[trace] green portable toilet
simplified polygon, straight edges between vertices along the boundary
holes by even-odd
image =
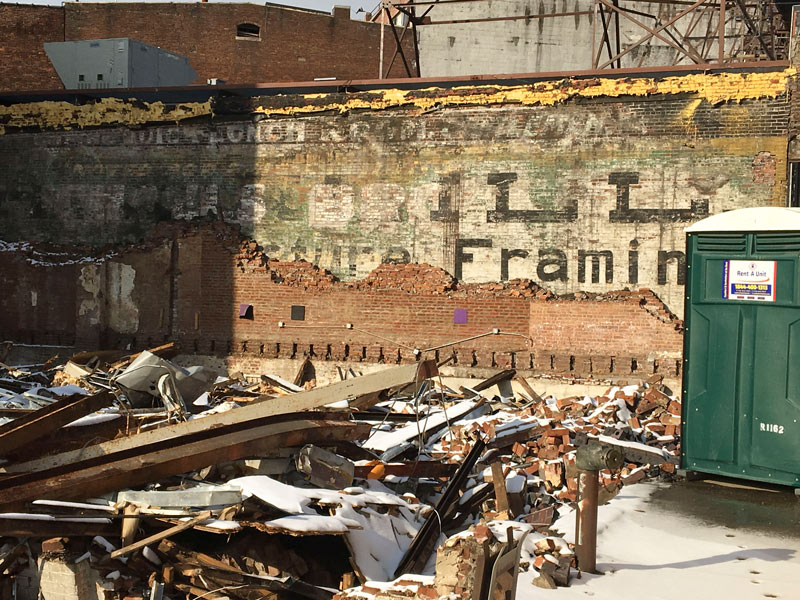
[[[767,207],[739,209],[709,217],[687,228],[687,255],[682,424],[682,468],[689,470],[800,487],[800,293],[800,209]]]

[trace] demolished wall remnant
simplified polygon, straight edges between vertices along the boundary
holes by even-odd
[[[136,246],[105,249],[92,263],[84,256],[42,266],[35,246],[0,252],[0,284],[15,291],[0,298],[0,327],[9,339],[24,343],[131,348],[150,346],[175,338],[187,353],[238,356],[255,370],[263,359],[288,358],[391,364],[417,361],[419,350],[442,347],[423,354],[441,359],[452,357],[455,365],[468,368],[514,368],[526,372],[573,377],[642,375],[657,372],[677,375],[682,336],[680,323],[649,290],[580,297],[558,297],[527,280],[488,284],[461,284],[440,268],[425,265],[382,265],[363,280],[343,281],[305,261],[273,261],[256,242],[242,241],[234,228],[218,222],[203,224],[176,224],[159,228],[159,236]],[[303,321],[292,320],[292,307],[303,307]],[[240,318],[239,306],[250,305],[252,318]]]
[[[785,203],[789,112],[788,91],[795,70],[778,63],[750,71],[740,69],[615,77],[574,77],[508,85],[468,83],[446,87],[274,95],[251,98],[218,96],[208,102],[187,102],[169,106],[111,99],[79,106],[26,103],[0,107],[0,140],[1,239],[102,245],[139,242],[159,221],[210,218],[236,224],[277,261],[307,260],[343,280],[361,280],[382,263],[419,263],[441,268],[463,283],[494,283],[526,278],[557,294],[651,288],[677,316],[681,316],[685,264],[683,227],[706,215],[738,207],[776,205]],[[34,173],[30,164],[49,165]]]

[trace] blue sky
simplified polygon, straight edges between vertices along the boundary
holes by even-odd
[[[366,11],[371,11],[380,5],[380,0],[352,0],[348,1],[342,0],[289,0],[285,1],[275,1],[270,3],[275,4],[281,4],[325,11],[329,13],[334,5],[347,5],[351,6],[352,17],[360,20],[364,18],[364,13],[356,13],[357,9],[362,8]],[[4,0],[4,3],[59,5],[64,3],[60,0],[35,0],[13,1]],[[222,2],[241,2],[241,0],[209,0],[209,2],[219,3]],[[158,1],[160,0],[133,0],[139,2],[143,2]],[[262,2],[248,2],[254,4],[264,4],[263,0]],[[98,0],[110,3],[114,0]]]

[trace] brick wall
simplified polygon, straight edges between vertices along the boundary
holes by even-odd
[[[238,225],[278,260],[306,259],[345,280],[363,278],[382,262],[432,263],[468,284],[529,278],[560,295],[580,292],[605,293],[627,287],[652,289],[678,315],[682,314],[685,227],[703,217],[734,208],[785,204],[789,106],[786,91],[787,72],[777,72],[694,74],[678,77],[554,81],[525,86],[411,90],[385,90],[213,101],[213,117],[131,128],[114,125],[144,108],[124,105],[93,120],[88,111],[76,125],[68,104],[56,118],[50,105],[40,108],[23,104],[8,108],[6,135],[0,135],[0,239],[66,243],[111,244],[137,242],[161,219],[187,220],[210,215]],[[47,131],[31,131],[30,123],[46,123]],[[11,128],[15,118],[25,127]]]
[[[680,373],[679,357],[682,351],[682,322],[667,310],[661,301],[649,290],[638,290],[630,292],[617,292],[601,297],[577,299],[555,299],[549,302],[530,302],[530,333],[537,370],[544,372],[590,372],[599,377],[607,374],[624,375],[635,373]]]
[[[44,50],[43,43],[48,42],[64,41],[64,7],[46,6],[30,6],[11,4],[0,4],[0,90],[18,90],[59,89],[63,87]]]
[[[0,286],[4,291],[0,296],[0,338],[13,340],[20,343],[35,344],[72,345],[75,341],[77,314],[76,296],[80,270],[77,265],[62,264],[60,260],[58,268],[34,264],[32,256],[5,247],[0,253]]]
[[[133,249],[121,249],[110,259],[63,260],[59,265],[44,266],[32,249],[1,252],[3,285],[23,290],[1,297],[0,329],[4,338],[27,343],[74,343],[83,348],[143,348],[171,339],[178,341],[187,353],[234,355],[247,359],[310,357],[317,362],[326,360],[392,364],[418,360],[418,350],[460,342],[425,354],[440,360],[455,354],[456,367],[514,368],[526,372],[582,377],[676,372],[681,340],[680,324],[649,291],[579,299],[558,299],[527,281],[478,286],[458,283],[441,270],[425,265],[383,266],[362,281],[341,282],[306,262],[285,262],[262,259],[235,246],[235,232],[218,223],[180,231]],[[239,318],[241,304],[252,305],[252,318]],[[304,320],[292,320],[292,306],[304,307]],[[455,323],[455,309],[465,310],[466,323]],[[29,295],[38,294],[43,300],[32,307]],[[486,336],[496,328],[503,333]]]
[[[15,292],[4,299],[0,325],[11,339],[38,339],[47,326],[86,345],[139,347],[175,338],[190,352],[397,362],[416,359],[412,351],[499,329],[524,335],[484,338],[457,346],[459,364],[573,374],[678,372],[680,334],[684,278],[684,227],[710,214],[746,206],[782,205],[785,201],[791,72],[775,67],[770,71],[562,80],[514,86],[456,86],[452,89],[392,90],[215,100],[212,105],[183,103],[180,115],[201,115],[183,122],[153,104],[121,102],[112,105],[28,104],[0,107],[0,240],[87,245],[86,253],[112,257],[88,263],[74,247],[65,256],[22,250],[0,259],[14,262],[0,277]],[[29,291],[58,290],[64,313],[31,304]],[[290,322],[290,306],[304,305],[311,328],[277,328],[278,321]],[[239,304],[253,304],[254,320],[238,319]],[[467,309],[467,324],[453,324],[454,309]],[[207,223],[203,234],[188,233],[198,221]],[[240,237],[253,238],[254,247],[239,248]],[[41,267],[44,260],[65,266]],[[365,331],[343,329],[348,322]]]
[[[130,37],[186,56],[198,74],[197,84],[215,76],[231,83],[255,83],[281,81],[306,81],[321,77],[333,77],[344,80],[378,78],[381,27],[377,24],[351,20],[349,10],[335,10],[333,14],[281,6],[238,3],[68,3],[61,7],[18,5],[0,5],[0,90],[26,90],[63,89],[62,84],[41,46],[45,42]],[[260,26],[260,38],[237,38],[237,27],[241,22]],[[390,33],[385,39],[384,59],[387,68],[395,51],[395,43]],[[399,59],[388,75],[401,78],[407,75]],[[413,46],[406,42],[407,55],[413,57]]]

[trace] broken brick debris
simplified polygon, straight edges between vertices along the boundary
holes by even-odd
[[[576,448],[595,441],[619,446],[627,461],[619,472],[601,471],[601,502],[610,500],[621,487],[654,476],[672,477],[680,450],[680,402],[657,380],[610,390],[603,396],[558,398],[538,394],[525,380],[518,396],[510,390],[515,371],[506,370],[459,393],[440,382],[434,361],[414,363],[320,387],[304,377],[305,363],[293,383],[268,373],[251,380],[237,373],[216,377],[201,368],[182,369],[170,361],[180,350],[169,344],[130,356],[115,352],[93,352],[28,367],[0,367],[0,559],[0,575],[8,579],[40,573],[42,588],[66,577],[75,600],[145,598],[157,590],[161,598],[291,598],[330,599],[373,598],[501,598],[513,595],[519,569],[535,571],[534,584],[545,588],[568,584],[575,553],[552,526],[577,500]],[[242,263],[272,269],[282,277],[302,277],[259,255],[258,247],[241,246]],[[453,288],[436,268],[428,267],[416,282]],[[380,272],[366,280],[380,286]],[[502,398],[483,394],[500,388]]]

